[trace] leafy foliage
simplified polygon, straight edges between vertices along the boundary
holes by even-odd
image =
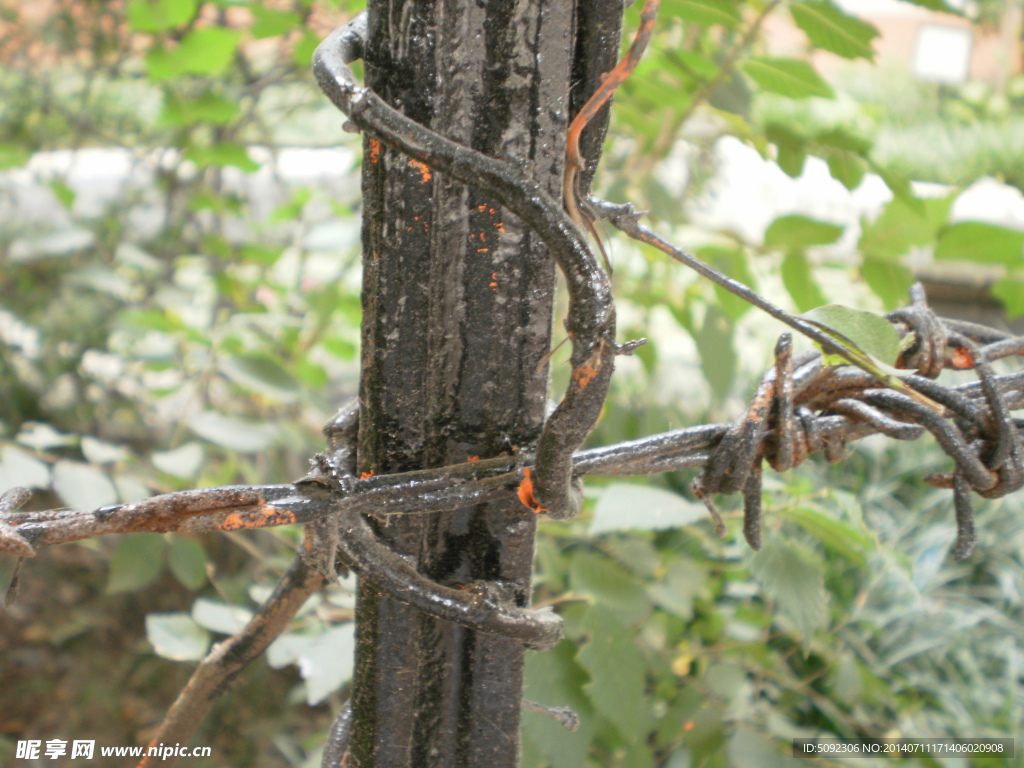
[[[1021,655],[1011,638],[1024,628],[1020,566],[1013,554],[1024,532],[1019,515],[1021,500],[1009,497],[981,512],[987,556],[965,566],[952,563],[953,522],[950,500],[914,478],[936,455],[929,445],[894,446],[879,442],[858,447],[850,462],[867,477],[865,483],[850,466],[810,467],[771,482],[764,496],[771,530],[760,554],[742,546],[740,511],[725,515],[730,534],[719,541],[703,519],[678,528],[636,532],[634,509],[645,502],[639,495],[633,506],[617,500],[626,532],[612,532],[605,521],[595,537],[584,519],[547,531],[560,545],[540,541],[539,595],[555,598],[563,591],[588,603],[562,603],[570,636],[551,654],[531,654],[527,671],[527,698],[573,706],[583,716],[586,730],[557,738],[557,726],[532,713],[524,713],[527,766],[763,765],[784,763],[794,735],[975,734],[1006,735],[1021,725],[1005,715],[1008,701],[1021,701],[1021,688],[998,683]],[[617,484],[600,489],[598,509],[607,495],[621,500],[624,486]],[[591,759],[583,761],[577,749],[581,739],[591,743]],[[619,683],[614,700],[605,689],[609,679]],[[935,513],[947,520],[937,527]]]

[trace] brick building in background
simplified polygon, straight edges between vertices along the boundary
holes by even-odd
[[[836,0],[846,12],[872,24],[881,32],[875,41],[876,63],[881,66],[901,66],[923,79],[954,83],[966,80],[985,81],[999,90],[1009,77],[1024,71],[1024,8],[1020,3],[1009,0],[997,24],[992,28],[974,25],[967,19],[948,13],[935,12],[900,0]],[[806,39],[785,14],[773,14],[765,23],[766,40],[776,54],[798,54],[806,48]],[[817,51],[811,56],[817,68],[826,75],[844,60],[826,52]],[[956,77],[957,59],[965,46],[966,70],[961,77]],[[964,0],[947,0],[949,5],[971,12],[970,4]]]

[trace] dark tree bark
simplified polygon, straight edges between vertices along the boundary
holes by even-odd
[[[541,364],[550,344],[555,265],[539,238],[515,217],[485,196],[436,174],[368,137],[363,143],[364,265],[359,471],[379,474],[436,466],[532,445],[540,433],[547,403],[547,366]],[[582,3],[580,35],[575,32],[573,3],[558,0],[370,0],[365,60],[367,85],[408,116],[450,138],[493,156],[522,160],[552,196],[560,195],[569,112],[596,83],[598,68],[610,69],[617,55],[621,8],[618,2]],[[476,766],[494,768],[516,765],[524,651],[520,642],[431,619],[361,582],[357,598],[357,648],[352,700],[351,758],[356,766]],[[529,604],[535,516],[516,499],[423,518],[418,516],[376,525],[377,535],[433,579],[447,585],[484,582],[517,606]],[[585,150],[595,163],[604,132],[599,124]],[[608,6],[599,20],[591,5]],[[582,91],[569,97],[573,79]]]

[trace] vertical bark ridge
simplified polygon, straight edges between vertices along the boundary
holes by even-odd
[[[521,221],[488,198],[427,169],[367,138],[363,166],[364,219],[363,362],[358,470],[387,473],[488,456],[536,441],[544,420],[547,398],[547,368],[536,369],[550,345],[555,266],[544,245]],[[560,194],[573,67],[574,4],[548,0],[371,0],[368,9],[367,84],[393,105],[447,137],[493,156],[521,160],[553,196]],[[352,755],[354,766],[511,768],[516,765],[524,651],[518,642],[424,617],[361,583],[357,599],[357,665],[353,682]],[[448,585],[487,581],[518,606],[529,604],[535,517],[515,499],[417,519],[403,519],[375,526],[379,535],[432,579]]]

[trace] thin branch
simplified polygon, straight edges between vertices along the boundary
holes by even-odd
[[[308,566],[300,555],[296,555],[276,588],[241,631],[226,641],[215,645],[210,652],[200,663],[166,715],[148,747],[154,747],[159,744],[187,743],[215,700],[236,681],[239,675],[285,628],[309,597],[324,585],[323,577]],[[169,755],[164,757],[144,756],[137,768],[153,768],[158,765],[170,767],[177,763],[177,756]]]
[[[640,24],[633,41],[626,54],[611,71],[606,74],[600,84],[572,121],[567,132],[567,145],[566,160],[563,178],[563,197],[566,208],[570,216],[580,229],[590,233],[601,250],[606,265],[611,272],[611,265],[594,225],[594,216],[586,208],[585,201],[581,200],[578,175],[585,169],[585,162],[580,150],[580,137],[589,122],[611,98],[615,91],[629,76],[639,62],[652,36],[660,0],[647,0],[642,10]]]
[[[630,204],[617,205],[591,197],[590,204],[596,213],[609,221],[623,233],[639,241],[653,246],[674,259],[821,345],[825,349],[836,353],[853,365],[866,371],[877,378],[882,383],[899,391],[938,413],[942,412],[941,406],[904,385],[902,381],[887,375],[880,375],[865,355],[833,331],[828,331],[817,323],[787,312],[761,296],[744,284],[725,275],[686,251],[676,246],[639,222],[642,215]]]
[[[713,79],[705,83],[693,98],[678,122],[679,125],[685,123],[698,107],[706,101],[732,74],[742,54],[750,48],[767,16],[780,4],[781,0],[770,0],[751,24],[742,38],[732,48],[726,56]]]

